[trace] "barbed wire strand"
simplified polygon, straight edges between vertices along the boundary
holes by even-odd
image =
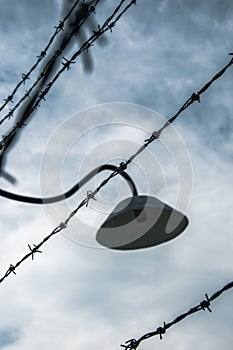
[[[22,76],[22,78],[15,87],[13,91],[9,94],[7,98],[4,99],[4,103],[0,106],[0,112],[4,109],[9,102],[13,102],[13,100],[14,96],[22,84],[26,84],[25,83],[26,80],[30,79],[30,76],[35,69],[36,69],[39,64],[46,56],[47,52],[51,46],[58,34],[62,31],[65,24],[77,6],[80,1],[81,0],[76,0],[75,2],[66,15],[62,20],[60,20],[58,25],[54,26],[55,30],[53,34],[50,38],[47,44],[37,57],[37,59],[33,66],[31,67],[27,73],[22,73],[21,78]],[[0,126],[6,119],[10,116],[5,116],[4,118],[0,120]]]
[[[31,119],[33,112],[32,105],[33,107],[39,95],[44,101],[45,99],[44,94],[42,94],[42,90],[47,88],[48,84],[47,83],[53,73],[53,76],[58,62],[58,57],[62,56],[63,51],[67,48],[73,36],[77,36],[82,26],[91,14],[95,11],[96,7],[100,0],[92,1],[92,3],[87,5],[82,2],[80,8],[75,12],[75,17],[64,29],[64,33],[57,48],[52,56],[48,57],[47,61],[38,78],[31,87],[20,100],[10,112],[5,116],[11,118],[14,112],[21,104],[26,98],[29,98],[24,104],[17,118],[16,126],[21,126],[19,125],[26,126],[26,122],[30,116]],[[0,173],[4,178],[13,183],[17,180],[11,175],[5,171],[4,167],[6,162],[6,157],[10,150],[16,142],[19,134],[15,128],[15,126],[10,130],[16,132],[8,132],[8,137],[2,136],[5,142],[4,147],[0,154]]]
[[[45,66],[35,81],[16,104],[15,104],[13,108],[10,108],[8,113],[0,120],[0,126],[6,119],[10,120],[13,116],[15,112],[24,101],[29,98],[31,94],[37,85],[42,81],[41,89],[46,83],[46,79],[47,71],[52,69],[51,65],[55,65],[54,64],[60,55],[61,56],[63,52],[66,48],[70,42],[73,36],[76,35],[89,16],[94,12],[96,7],[100,0],[96,0],[96,1],[93,5],[89,7],[89,9],[86,14],[79,23],[78,27],[75,27],[69,34],[62,42],[59,49],[55,50],[54,53],[47,62]],[[46,51],[44,50],[41,51],[40,55],[42,58],[38,57],[38,64],[35,64],[33,70],[37,67],[39,63],[45,56],[48,49]],[[55,28],[59,28],[59,33],[62,31],[66,20],[64,20],[59,22],[61,23]],[[23,74],[24,78],[18,85],[25,81],[29,77],[27,72],[27,74]],[[4,101],[12,102],[13,94],[12,94]],[[66,21],[73,12],[69,11],[69,16],[67,15]],[[76,6],[79,1],[80,0],[76,1]],[[74,4],[72,8],[74,11]],[[41,92],[39,91],[36,93],[38,94]],[[51,43],[49,46],[50,47]]]
[[[69,62],[75,59],[83,52],[89,49],[99,37],[109,30],[112,31],[113,25],[114,27],[116,23],[127,10],[131,5],[136,3],[135,0],[132,0],[130,4],[121,12],[114,22],[110,24],[110,22],[114,17],[117,13],[122,5],[126,0],[121,0],[120,4],[115,8],[112,14],[104,23],[102,27],[98,26],[98,30],[94,31],[93,35],[82,45],[80,49],[75,52],[70,60],[65,59],[65,64],[63,61],[63,68],[59,71],[59,75],[53,80],[57,80],[61,73],[63,73],[65,69],[69,70],[71,64],[76,62]],[[4,120],[11,118],[16,109],[20,106],[23,101],[30,96],[30,94],[37,84],[43,78],[48,65],[49,65],[51,60],[52,60],[58,56],[61,56],[63,50],[57,50],[54,55],[45,67],[38,78],[32,86],[27,90],[25,94],[14,107],[15,108],[10,109],[9,113],[4,116],[0,122],[0,124],[4,122]],[[96,7],[100,0],[96,0],[95,4],[90,7],[90,11],[88,15],[95,11],[95,7]],[[77,35],[77,28],[71,32],[69,40],[76,33]],[[46,84],[51,88],[55,81]],[[41,95],[45,93],[44,91],[41,91]],[[83,20],[81,24],[85,23]],[[43,96],[39,102],[44,98]],[[46,95],[48,92],[46,89]],[[2,147],[4,145],[0,143]],[[7,136],[5,136],[6,141]],[[87,18],[83,19],[86,20]],[[63,23],[64,21],[60,22]]]
[[[56,74],[50,82],[46,84],[46,86],[41,92],[37,94],[35,104],[34,101],[29,105],[26,112],[19,122],[16,123],[8,133],[5,137],[3,134],[0,143],[1,156],[0,163],[2,166],[3,160],[10,145],[11,145],[16,134],[22,127],[26,126],[26,121],[37,108],[40,107],[40,102],[45,99],[45,97],[48,93],[57,80],[65,70],[69,70],[72,68],[70,66],[75,63],[75,59],[83,52],[87,50],[92,46],[93,46],[95,41],[107,31],[112,31],[112,29],[123,15],[131,6],[136,4],[136,0],[131,0],[123,9],[118,15],[117,14],[123,5],[127,0],[121,0],[119,4],[115,9],[110,17],[106,20],[102,26],[98,25],[98,29],[93,31],[93,33],[86,42],[82,44],[80,48],[74,53],[70,59],[63,57],[62,67]],[[118,16],[114,19],[116,15]]]
[[[55,50],[54,54],[52,56],[48,61],[37,79],[25,93],[24,95],[12,109],[10,109],[9,113],[6,115],[4,117],[0,122],[0,123],[7,119],[11,118],[13,115],[15,111],[22,103],[26,98],[30,97],[30,96],[32,92],[41,80],[42,80],[41,88],[46,85],[48,75],[49,75],[52,68],[51,66],[53,66],[57,58],[62,55],[63,52],[66,48],[70,42],[70,41],[74,35],[77,35],[77,33],[90,15],[91,14],[92,14],[95,8],[100,1],[101,0],[96,0],[95,4],[94,5],[90,7],[90,9],[82,19],[79,24],[77,28],[76,26],[63,41],[58,50]],[[35,96],[34,97],[34,98],[38,96],[43,91],[37,91]],[[43,100],[46,98],[41,96]]]
[[[168,323],[164,322],[162,326],[157,327],[157,329],[148,333],[144,334],[144,335],[137,339],[133,338],[126,341],[125,344],[121,344],[121,347],[123,347],[128,350],[133,350],[137,349],[141,342],[145,340],[158,335],[162,340],[163,336],[170,327],[180,322],[189,316],[202,310],[204,311],[207,310],[212,313],[211,307],[210,309],[211,302],[218,298],[219,297],[225,292],[233,288],[233,282],[230,282],[227,284],[222,288],[217,291],[210,297],[209,298],[207,292],[205,295],[205,299],[200,302],[199,304],[192,308],[191,308],[186,312],[176,317],[173,321]]]
[[[21,265],[21,263],[30,257],[33,258],[35,253],[39,252],[38,249],[53,236],[65,229],[71,219],[83,206],[87,207],[91,199],[96,200],[95,196],[112,178],[126,170],[128,165],[132,162],[135,157],[145,150],[146,147],[155,140],[157,140],[161,135],[162,131],[175,121],[179,114],[180,114],[194,102],[196,101],[200,102],[200,95],[204,93],[216,80],[220,78],[233,63],[233,57],[228,64],[222,69],[197,92],[192,94],[182,106],[175,115],[172,116],[158,131],[154,131],[149,139],[145,140],[143,145],[126,161],[121,162],[119,166],[104,180],[100,184],[94,191],[87,191],[86,197],[70,214],[65,221],[60,223],[55,229],[38,244],[33,247],[32,249],[29,245],[30,252],[26,255],[14,265],[11,264],[4,275],[0,280],[0,284],[12,273],[16,274],[15,270]],[[132,338],[126,346],[133,349],[133,343]],[[222,293],[218,292],[212,296],[212,300]],[[172,323],[178,323],[177,319]],[[188,314],[192,313],[194,312],[189,311]],[[181,319],[185,318],[182,315]]]

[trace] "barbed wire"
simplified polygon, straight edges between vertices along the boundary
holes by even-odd
[[[162,340],[163,336],[169,328],[178,323],[189,316],[202,310],[204,311],[207,310],[212,313],[211,307],[210,309],[211,302],[212,302],[216,299],[221,296],[221,294],[227,291],[228,290],[233,288],[233,281],[227,284],[222,288],[218,290],[210,297],[209,298],[207,292],[205,295],[205,299],[204,299],[197,305],[191,308],[187,311],[185,313],[181,314],[174,319],[173,321],[168,323],[164,322],[162,326],[157,327],[154,331],[149,332],[143,335],[139,338],[137,339],[133,338],[126,341],[125,344],[121,344],[121,347],[123,347],[127,350],[133,350],[137,349],[141,342],[145,340],[158,335]]]
[[[122,12],[111,25],[109,24],[119,10],[122,5],[126,0],[122,0],[119,5],[115,9],[112,15],[106,20],[102,27],[98,26],[98,30],[94,31],[94,35],[85,42],[82,49],[76,51],[75,58],[81,54],[84,51],[93,46],[94,41],[102,35],[108,30],[112,31],[113,25],[114,27],[116,23],[132,4],[136,4],[136,0],[132,0],[131,2]],[[0,126],[6,119],[10,119],[15,111],[21,104],[25,99],[29,97],[31,92],[42,78],[44,78],[47,69],[51,61],[61,55],[65,48],[65,47],[61,50],[56,50],[50,60],[45,67],[38,78],[32,86],[27,90],[25,94],[14,107],[15,108],[10,109],[9,113],[3,117],[0,121]],[[51,45],[54,39],[61,30],[62,32],[65,22],[70,16],[80,0],[77,0],[69,12],[63,20],[59,22],[59,26],[55,26],[56,30],[45,49],[41,51],[38,59],[38,63],[33,66],[30,71],[31,72],[35,69],[38,64],[46,55],[47,50]],[[96,7],[100,0],[96,0],[94,4],[89,7],[89,11],[80,24],[79,27],[70,32],[70,36],[67,40],[66,45],[67,46],[72,36],[76,35],[81,26],[89,16],[91,14],[96,11]],[[20,85],[26,81],[29,77],[30,73],[25,73],[27,74],[22,74],[24,77],[14,90],[15,92],[10,94],[5,100],[5,103],[12,102],[13,96],[16,91]],[[92,42],[88,45],[89,40]],[[66,62],[70,60],[65,59]],[[103,31],[104,27],[106,29]],[[73,59],[71,57],[70,61]],[[64,61],[62,64],[64,65]],[[105,27],[110,26],[107,28]],[[61,70],[64,71],[64,69]],[[0,109],[1,112],[1,106]]]
[[[28,244],[30,251],[22,259],[18,261],[15,265],[11,264],[4,275],[0,280],[0,284],[12,273],[16,274],[15,270],[21,265],[21,263],[30,257],[33,258],[35,253],[37,253],[39,248],[53,236],[58,233],[67,228],[69,222],[76,213],[84,206],[88,206],[90,200],[96,200],[95,196],[112,178],[121,173],[125,171],[134,158],[142,152],[155,140],[159,139],[164,129],[174,122],[177,117],[186,109],[196,101],[200,102],[200,97],[216,80],[220,78],[233,63],[233,58],[216,74],[197,92],[192,94],[182,106],[177,113],[172,116],[159,130],[153,132],[150,138],[145,140],[143,145],[139,148],[137,152],[135,153],[125,161],[121,162],[117,168],[104,180],[100,184],[94,191],[89,190],[87,193],[86,198],[82,200],[80,204],[75,208],[65,220],[65,221],[60,223],[56,228],[39,243],[32,248]],[[133,343],[131,345],[127,345],[129,348]]]
[[[96,7],[101,0],[96,0],[91,6],[87,6],[87,10],[80,20],[77,26],[76,26],[71,30],[69,32],[63,39],[59,46],[59,48],[55,50],[40,73],[38,77],[28,90],[27,89],[25,93],[13,108],[10,108],[8,113],[0,120],[0,126],[5,120],[13,118],[15,112],[19,107],[26,99],[31,97],[31,94],[35,88],[41,81],[41,84],[38,89],[34,97],[34,98],[41,93],[43,92],[39,90],[45,86],[53,68],[57,60],[62,54],[65,50],[69,44],[72,38],[77,35],[83,24],[85,23],[89,16],[95,12]],[[60,22],[59,26],[55,27],[60,29],[59,32],[65,30],[64,26],[65,22],[64,20]],[[38,59],[39,63],[46,55],[46,51],[42,50],[40,54],[41,58]],[[10,94],[7,99],[12,102],[13,95]],[[67,19],[71,16],[72,12],[69,10],[69,16],[67,15]],[[24,83],[26,78],[29,75],[24,74]],[[79,2],[76,1],[76,6]],[[73,4],[72,9],[75,8]],[[33,100],[33,98],[30,99]]]
[[[35,69],[36,69],[39,64],[46,56],[47,52],[51,46],[58,34],[62,31],[67,20],[68,20],[80,1],[81,0],[76,0],[75,2],[66,15],[62,20],[59,20],[58,26],[54,26],[55,30],[53,34],[50,38],[47,44],[44,49],[42,49],[40,53],[37,57],[37,59],[33,66],[31,67],[27,73],[22,73],[21,78],[22,78],[15,87],[13,91],[9,94],[7,98],[4,99],[4,103],[0,106],[0,112],[4,109],[9,102],[13,102],[14,95],[15,95],[19,88],[22,84],[25,84],[26,80],[30,79],[30,76]],[[13,112],[11,113],[0,120],[0,125],[13,114]]]
[[[93,46],[95,41],[99,39],[104,33],[108,31],[112,31],[112,29],[123,15],[131,6],[136,4],[136,0],[132,0],[125,6],[121,12],[119,12],[122,6],[127,0],[121,0],[119,4],[115,8],[112,14],[107,19],[101,27],[99,24],[97,30],[93,30],[93,34],[89,37],[71,57],[70,59],[63,57],[62,67],[49,82],[46,82],[46,87],[39,92],[38,91],[27,107],[24,112],[24,114],[16,124],[12,128],[7,135],[2,135],[2,139],[0,141],[0,149],[1,153],[0,160],[0,169],[2,172],[2,166],[4,157],[6,157],[6,153],[12,143],[14,139],[16,134],[25,126],[28,119],[37,108],[40,107],[40,103],[43,99],[45,102],[45,97],[58,79],[65,70],[71,70],[71,65],[75,63],[75,59],[84,52]],[[26,97],[30,97],[28,91],[25,95]],[[94,11],[95,7],[92,6],[91,10]],[[96,0],[96,5],[99,1],[101,0]],[[40,76],[38,79],[40,80]]]

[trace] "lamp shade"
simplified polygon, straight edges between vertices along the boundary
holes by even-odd
[[[96,235],[97,242],[103,246],[111,249],[120,250],[132,250],[146,248],[161,244],[175,238],[184,231],[188,224],[188,218],[182,213],[165,203],[154,197],[141,195],[137,195],[125,199],[118,204],[113,211],[101,226]]]

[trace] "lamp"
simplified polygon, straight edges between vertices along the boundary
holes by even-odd
[[[154,197],[142,195],[138,195],[136,187],[130,176],[124,170],[120,174],[126,179],[131,189],[133,196],[125,199],[118,204],[113,211],[101,226],[97,232],[96,237],[97,242],[103,246],[111,249],[122,250],[132,250],[146,248],[161,244],[175,238],[182,233],[188,224],[188,220],[185,215],[165,203]],[[0,188],[0,196],[19,201],[34,204],[45,204],[52,203],[64,200],[70,197],[75,193],[94,176],[100,172],[106,170],[116,171],[117,167],[113,165],[107,164],[94,169],[76,184],[64,193],[62,194],[50,197],[31,197],[12,193]]]
[[[99,244],[108,248],[119,250],[132,250],[146,248],[161,244],[173,239],[182,233],[188,224],[188,220],[185,215],[165,203],[154,197],[142,195],[134,195],[133,197],[125,199],[118,204],[113,211],[101,226],[96,235],[96,239]]]

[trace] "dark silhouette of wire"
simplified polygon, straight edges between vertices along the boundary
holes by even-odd
[[[65,22],[64,20],[60,22],[59,26],[55,27],[59,34],[61,31],[62,38],[58,44],[56,50],[50,54],[45,64],[36,80],[17,103],[14,107],[10,109],[8,113],[0,121],[1,125],[5,120],[13,118],[14,113],[25,100],[30,97],[32,101],[32,93],[35,87],[39,85],[38,89],[34,97],[39,94],[40,90],[45,86],[47,81],[51,76],[52,72],[56,69],[58,59],[62,54],[69,44],[73,36],[77,36],[79,31],[90,15],[94,12],[96,7],[100,0],[96,0],[92,7],[85,4],[81,4],[81,8],[77,12],[75,26],[73,23],[73,26],[69,25],[68,28],[64,26]],[[46,57],[45,51],[43,49],[38,59],[39,63],[43,59]],[[6,99],[12,102],[13,96],[11,95]],[[66,16],[66,20],[71,16],[72,12],[70,11],[68,16]],[[23,74],[24,78],[23,82],[25,82],[25,75],[29,79],[28,74]],[[72,6],[73,11],[75,6]],[[76,0],[76,7],[78,3]]]
[[[156,327],[158,328],[150,332],[143,335],[139,338],[137,339],[133,338],[126,341],[125,344],[121,344],[121,346],[128,350],[133,350],[137,349],[141,342],[145,340],[158,335],[161,339],[168,329],[172,326],[180,322],[184,319],[193,314],[198,312],[199,311],[204,310],[202,311],[208,310],[209,312],[213,312],[210,308],[211,302],[222,295],[222,293],[226,292],[228,290],[233,288],[233,282],[230,282],[227,284],[222,288],[217,291],[210,297],[209,298],[207,292],[205,295],[205,299],[200,302],[199,304],[192,308],[191,308],[186,312],[176,317],[172,322],[166,323],[164,321],[163,326]]]
[[[50,238],[66,229],[70,221],[75,214],[84,206],[88,206],[90,200],[96,200],[95,195],[113,178],[117,175],[125,171],[129,165],[137,155],[144,151],[149,145],[151,143],[159,138],[164,129],[168,127],[172,123],[173,123],[178,116],[180,114],[194,102],[196,101],[200,102],[200,95],[204,93],[213,83],[215,81],[220,78],[233,63],[233,57],[228,64],[222,69],[208,82],[196,93],[193,93],[190,98],[186,101],[176,114],[167,121],[158,131],[154,131],[149,139],[145,140],[143,145],[139,148],[137,152],[132,155],[127,161],[121,162],[119,166],[103,181],[100,184],[94,191],[88,191],[86,196],[80,203],[70,214],[65,220],[65,221],[60,223],[56,228],[39,243],[32,248],[28,245],[31,253],[26,254],[22,259],[18,261],[15,265],[11,264],[7,270],[4,276],[0,280],[0,284],[12,273],[16,274],[15,270],[21,265],[21,263],[30,257],[34,258],[34,253],[39,252],[38,249],[50,239]],[[215,298],[223,292],[218,291],[215,295]],[[134,343],[130,343],[126,346],[130,347]],[[202,303],[205,309],[205,303]],[[180,320],[176,320],[175,324]],[[182,315],[181,319],[185,318]]]
[[[104,33],[108,31],[112,31],[112,29],[116,24],[117,22],[122,16],[136,1],[132,0],[120,11],[121,7],[127,0],[121,0],[112,13],[104,23],[101,27],[100,24],[97,29],[92,31],[93,33],[86,42],[82,44],[80,48],[74,53],[70,59],[63,57],[62,67],[55,75],[46,85],[41,91],[36,93],[26,106],[21,117],[8,133],[7,135],[3,135],[2,139],[0,142],[0,174],[3,175],[7,173],[3,169],[7,153],[13,144],[16,136],[23,127],[26,126],[26,122],[35,110],[40,106],[40,102],[43,101],[50,90],[60,76],[65,70],[71,70],[71,65],[75,63],[74,59],[75,60],[78,56],[92,47],[95,41],[99,39]],[[100,0],[96,0],[97,4]],[[29,93],[27,97],[31,97]],[[93,9],[90,10],[94,11]]]
[[[90,172],[82,179],[73,186],[68,190],[62,194],[50,197],[33,197],[21,195],[4,190],[0,188],[0,196],[13,200],[26,203],[33,204],[46,204],[58,202],[69,198],[78,191],[92,178],[96,175],[103,171],[108,170],[115,171],[117,168],[117,166],[109,164],[106,164],[101,166],[94,169]],[[131,189],[134,196],[138,194],[136,187],[132,179],[126,172],[122,171],[121,175],[128,183]]]
[[[39,64],[46,56],[47,52],[52,44],[57,35],[62,31],[65,24],[77,6],[80,1],[81,0],[76,0],[73,5],[67,13],[63,20],[60,20],[58,25],[54,27],[55,29],[54,33],[50,38],[47,44],[37,57],[35,64],[31,67],[27,73],[22,73],[22,78],[8,97],[4,99],[4,103],[0,106],[0,111],[2,111],[8,103],[13,101],[14,96],[22,84],[25,84],[25,81],[29,79],[32,72],[36,69]],[[6,116],[2,119],[0,121],[0,125],[14,113],[10,111],[10,114]]]
[[[57,68],[58,63],[58,59],[66,49],[69,45],[71,41],[73,36],[77,35],[82,26],[88,18],[95,10],[96,6],[101,1],[100,0],[92,1],[92,6],[82,3],[79,7],[75,14],[75,18],[74,23],[68,25],[64,27],[64,21],[63,23],[61,36],[63,36],[58,44],[57,49],[48,58],[45,65],[41,71],[37,79],[26,92],[22,98],[18,102],[2,120],[3,121],[10,116],[12,116],[16,109],[24,102],[25,102],[23,107],[20,112],[18,116],[16,125],[20,125],[25,126],[28,119],[32,117],[34,111],[33,107],[38,99],[38,96],[40,101],[45,100],[45,96],[49,90],[48,89],[49,84],[47,84],[49,80],[54,73]],[[5,162],[6,154],[10,150],[17,140],[18,130],[14,127],[11,129],[16,131],[12,133],[9,132],[5,138],[4,136],[5,141],[4,148],[1,153],[0,158],[0,168],[2,172],[2,175],[7,175],[7,177],[5,176],[8,180],[12,180],[9,176],[9,174],[3,172],[3,167]],[[15,182],[14,179],[10,182]]]

